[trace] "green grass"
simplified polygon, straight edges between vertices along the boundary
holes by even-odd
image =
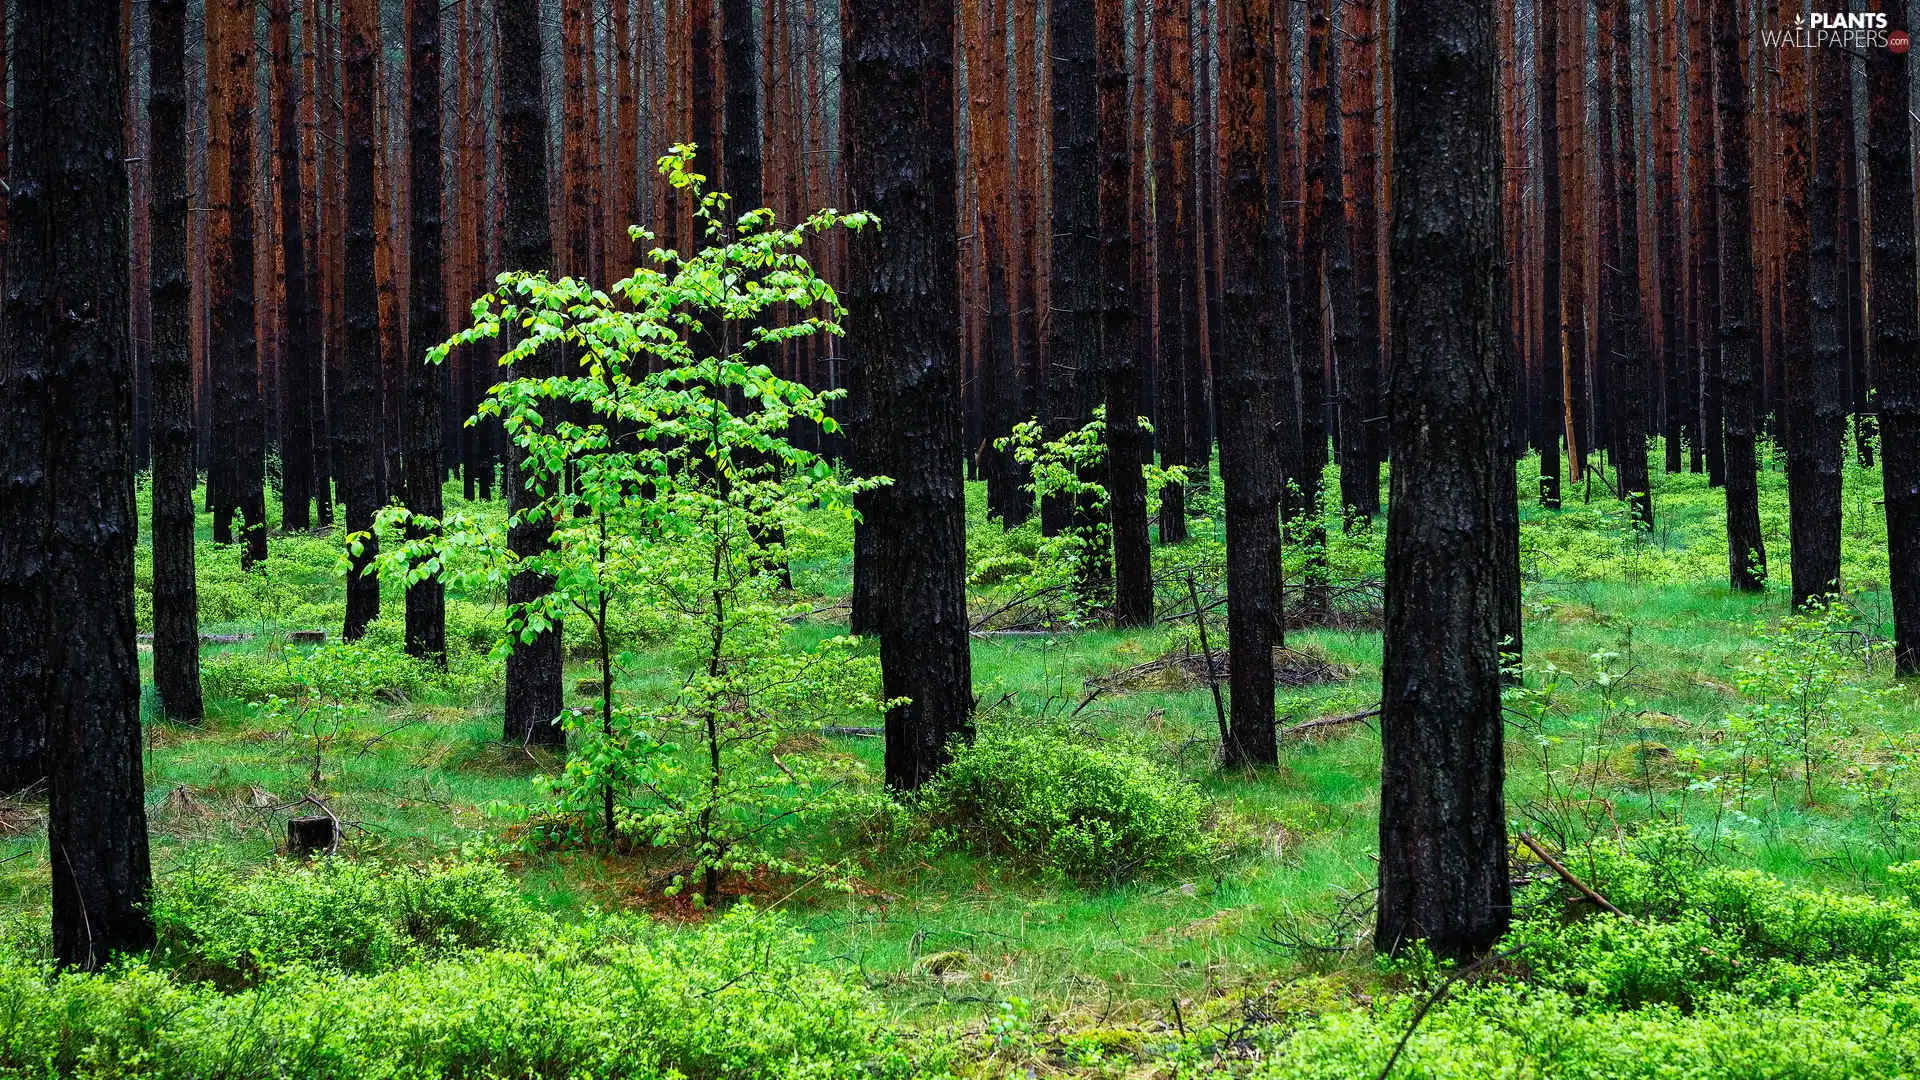
[[[1343,905],[1361,904],[1375,877],[1379,743],[1374,727],[1360,722],[1284,744],[1278,770],[1227,774],[1214,767],[1214,701],[1204,685],[1089,696],[1086,680],[1165,655],[1178,631],[1165,626],[1141,632],[1102,631],[976,638],[973,677],[982,702],[1025,723],[1055,725],[1066,737],[1127,743],[1176,768],[1204,792],[1234,855],[1193,875],[1093,889],[930,848],[906,830],[863,841],[843,828],[812,837],[835,851],[853,889],[839,892],[817,879],[767,878],[736,884],[760,905],[782,907],[813,936],[813,960],[854,973],[907,1022],[975,1024],[1017,996],[1056,1023],[1087,1028],[1165,1018],[1173,1001],[1203,1002],[1328,970],[1365,984],[1376,977],[1363,949],[1339,956],[1287,947],[1301,937],[1358,944],[1357,925],[1334,918]],[[1568,487],[1565,510],[1541,511],[1522,482],[1527,664],[1558,666],[1570,681],[1547,725],[1551,765],[1564,768],[1579,737],[1599,739],[1598,766],[1583,777],[1592,818],[1623,834],[1656,816],[1688,822],[1715,859],[1819,887],[1882,892],[1885,865],[1920,853],[1889,848],[1842,785],[1823,780],[1815,806],[1748,813],[1730,826],[1724,808],[1667,777],[1647,780],[1646,748],[1711,751],[1740,702],[1737,672],[1761,645],[1755,629],[1787,613],[1783,587],[1752,596],[1727,590],[1721,499],[1700,477],[1655,475],[1656,531],[1636,535],[1606,489]],[[591,907],[643,909],[678,919],[697,914],[659,898],[657,858],[515,848],[512,818],[494,811],[533,798],[530,777],[556,763],[499,741],[499,665],[480,648],[500,614],[500,596],[455,596],[453,675],[425,679],[405,700],[380,701],[331,754],[325,796],[349,827],[347,854],[422,861],[468,844],[502,848],[528,897],[564,917]],[[156,870],[164,876],[190,853],[244,867],[270,860],[284,837],[285,804],[306,788],[299,741],[263,722],[244,697],[209,697],[207,723],[194,729],[154,719],[149,691],[146,768]],[[289,629],[338,629],[341,600],[336,536],[275,537],[265,572],[241,574],[235,552],[215,546],[201,517],[203,631],[249,636],[203,651],[209,670],[238,657],[270,670]],[[1348,679],[1280,694],[1282,724],[1361,710],[1377,700],[1381,641],[1377,631],[1295,631],[1288,644],[1346,667]],[[1884,517],[1872,496],[1879,473],[1853,468],[1847,477],[1846,574],[1868,632],[1886,634]],[[49,870],[34,807],[20,805],[0,821],[0,901],[14,927],[42,918]],[[843,529],[794,559],[797,590],[821,611],[794,629],[796,642],[844,630],[849,538]],[[1887,736],[1920,727],[1920,691],[1891,685],[1882,666],[1855,678],[1891,695],[1836,745],[1835,778]],[[1517,732],[1509,747],[1509,816],[1537,824],[1545,787],[1537,746]],[[1769,563],[1786,578],[1784,480],[1771,456],[1761,479]],[[1342,537],[1336,527],[1330,559],[1339,575],[1378,573],[1383,528]],[[969,485],[974,557],[1020,546],[985,519],[979,485]],[[837,736],[806,752],[850,756],[878,783],[880,740]],[[1220,544],[1219,522],[1200,520],[1182,557],[1205,563]],[[643,650],[620,684],[629,690],[675,677]],[[1617,673],[1611,719],[1590,658],[1607,652]],[[396,641],[400,594],[388,586],[376,640]],[[1017,580],[977,589],[976,611],[1015,594]],[[499,506],[464,506],[450,485],[449,505],[488,514]],[[1224,619],[1214,613],[1214,648],[1224,648]]]

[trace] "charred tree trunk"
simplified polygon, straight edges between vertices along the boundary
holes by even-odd
[[[1193,305],[1183,294],[1191,285],[1191,224],[1192,87],[1189,36],[1190,3],[1186,0],[1165,0],[1154,8],[1153,194],[1154,258],[1157,313],[1156,348],[1157,411],[1155,435],[1164,467],[1187,464],[1188,416],[1185,383],[1188,350],[1196,345],[1187,339],[1183,316]],[[1180,543],[1188,538],[1183,485],[1173,482],[1162,487],[1158,534],[1161,544]]]
[[[197,624],[193,491],[195,484],[191,371],[189,349],[190,302],[187,261],[188,179],[186,164],[185,0],[153,0],[150,6],[150,119],[151,194],[152,425],[153,671],[163,713],[179,721],[196,722],[203,717]]]
[[[1920,355],[1915,355],[1920,322],[1915,303],[1914,181],[1908,116],[1911,106],[1908,61],[1884,49],[1871,51],[1867,63],[1869,98],[1868,170],[1872,251],[1869,307],[1872,321],[1874,363],[1887,524],[1897,673],[1907,676],[1920,675]],[[1889,30],[1908,29],[1905,4],[1883,2],[1878,9],[1889,12]]]
[[[1714,136],[1720,152],[1719,209],[1722,374],[1728,544],[1731,587],[1743,591],[1761,591],[1766,578],[1766,557],[1759,517],[1757,481],[1755,392],[1762,373],[1756,333],[1759,303],[1752,249],[1753,216],[1747,123],[1746,43],[1740,32],[1734,0],[1714,0],[1715,70],[1718,121]]]
[[[855,234],[848,256],[848,340],[860,357],[857,376],[868,382],[873,421],[857,436],[870,441],[891,480],[874,533],[884,618],[880,649],[885,696],[911,700],[890,710],[886,722],[886,782],[893,790],[910,790],[929,780],[946,760],[948,743],[971,732],[972,689],[965,593],[965,514],[957,341],[957,168],[953,139],[953,14],[951,6],[854,0],[843,6],[844,104],[843,151],[850,204],[877,215],[886,227]]]
[[[1810,197],[1806,201],[1810,348],[1800,366],[1788,369],[1802,376],[1798,385],[1789,387],[1789,399],[1797,406],[1789,431],[1790,556],[1794,602],[1799,606],[1840,589],[1841,493],[1847,403],[1842,391],[1847,374],[1847,336],[1841,244],[1843,155],[1848,151],[1846,99],[1851,95],[1848,53],[1835,47],[1806,51],[1813,68],[1813,153]]]
[[[1648,411],[1648,335],[1643,313],[1640,247],[1638,180],[1640,157],[1636,133],[1631,20],[1628,0],[1610,0],[1611,18],[1601,20],[1602,34],[1612,28],[1605,61],[1613,68],[1612,93],[1602,92],[1603,100],[1611,99],[1617,153],[1613,154],[1613,186],[1608,195],[1616,239],[1608,243],[1609,263],[1615,268],[1607,275],[1611,357],[1609,366],[1615,442],[1611,448],[1620,494],[1628,500],[1633,521],[1641,528],[1652,529],[1653,513],[1647,459]]]
[[[1050,10],[1052,82],[1052,147],[1051,174],[1052,246],[1048,279],[1048,415],[1044,418],[1047,438],[1057,438],[1087,422],[1103,391],[1101,341],[1102,310],[1095,32],[1093,3],[1058,4]],[[1042,505],[1043,531],[1052,534],[1065,526],[1074,509],[1063,499],[1051,498]]]
[[[4,478],[6,512],[0,519],[0,705],[8,718],[0,781],[9,791],[44,777],[47,783],[53,955],[59,965],[94,971],[117,954],[144,951],[155,941],[147,909],[151,883],[144,805],[133,579],[137,522],[132,477],[132,359],[129,336],[129,191],[123,152],[124,95],[120,4],[15,3],[15,93],[11,115],[9,287],[0,356],[0,478]]]
[[[502,255],[508,269],[534,272],[551,269],[553,262],[551,221],[548,213],[547,102],[542,75],[538,0],[498,0],[496,12],[500,132],[499,155],[504,201],[504,241]],[[517,643],[507,660],[504,738],[510,742],[564,745],[564,732],[558,721],[562,706],[561,628],[556,626],[531,640]],[[508,442],[505,484],[509,512],[527,511],[535,500],[527,488],[522,451]],[[523,558],[545,551],[551,539],[551,525],[524,521],[509,530],[509,547]],[[508,601],[515,604],[530,604],[551,590],[552,582],[541,574],[521,573],[508,582]],[[519,377],[544,378],[558,374],[554,356],[535,354],[514,372]]]
[[[1562,0],[1535,0],[1537,54],[1535,68],[1539,112],[1542,270],[1540,316],[1541,364],[1536,383],[1540,393],[1532,405],[1532,444],[1539,457],[1538,497],[1542,509],[1561,509],[1560,439],[1564,409],[1563,382],[1567,331],[1561,287],[1562,200],[1560,163],[1558,30]]]
[[[1114,623],[1125,628],[1150,625],[1154,615],[1145,485],[1141,467],[1146,455],[1138,418],[1143,408],[1141,374],[1137,360],[1132,290],[1131,119],[1125,0],[1095,0],[1099,252],[1101,281],[1099,350],[1105,370],[1106,451],[1114,562]]]
[[[290,531],[311,529],[314,496],[315,427],[310,402],[318,382],[318,354],[315,349],[313,295],[308,276],[308,256],[305,242],[303,173],[296,107],[301,95],[292,60],[291,24],[293,0],[270,0],[269,9],[274,86],[276,149],[279,166],[280,230],[282,241],[286,328],[286,345],[281,360],[285,382],[286,427],[281,440],[282,480],[282,530]]]
[[[444,287],[441,141],[440,8],[438,0],[409,0],[410,150],[408,203],[410,220],[408,353],[402,357],[407,373],[407,445],[404,460],[407,505],[412,511],[438,519],[442,512],[442,387],[444,368],[425,362],[425,351],[447,337]],[[405,640],[408,654],[445,665],[445,592],[438,579],[427,579],[408,586],[405,613]]]
[[[1220,230],[1223,261],[1221,347],[1214,357],[1228,570],[1231,715],[1221,755],[1226,765],[1277,765],[1274,729],[1273,610],[1280,565],[1278,460],[1274,452],[1275,309],[1267,229],[1268,108],[1273,96],[1272,68],[1264,56],[1273,38],[1273,12],[1269,0],[1247,0],[1220,9],[1220,146],[1224,161],[1221,218],[1232,225]]]
[[[346,326],[346,380],[342,395],[346,527],[349,533],[369,533],[360,553],[349,561],[344,638],[356,641],[379,615],[379,582],[369,572],[377,541],[369,534],[379,499],[380,446],[378,405],[381,376],[377,284],[375,269],[374,159],[375,55],[378,48],[379,26],[376,0],[345,0],[343,7],[343,79],[346,185],[343,307]]]
[[[1512,468],[1502,453],[1502,427],[1511,427],[1502,387],[1505,293],[1500,221],[1500,170],[1494,13],[1490,0],[1400,0],[1394,50],[1394,100],[1420,105],[1398,112],[1394,124],[1390,294],[1392,487],[1389,507],[1381,729],[1380,891],[1375,948],[1393,953],[1420,939],[1438,956],[1463,957],[1486,951],[1505,932],[1510,918],[1499,656],[1498,471]]]
[[[227,250],[213,324],[216,430],[226,432],[224,443],[216,438],[216,466],[223,476],[222,498],[213,503],[217,532],[236,512],[242,520],[243,568],[267,557],[267,542],[264,503],[265,429],[261,392],[256,313],[256,262],[253,170],[255,5],[249,0],[215,0],[214,6],[222,9],[221,53],[217,59],[226,79],[225,238]]]
[[[1348,58],[1341,64],[1348,83],[1343,95],[1343,133],[1348,149],[1346,183],[1352,207],[1349,235],[1353,305],[1356,310],[1351,355],[1342,360],[1340,401],[1346,412],[1341,421],[1343,444],[1341,463],[1342,503],[1368,520],[1380,513],[1379,470],[1385,438],[1383,406],[1380,393],[1381,352],[1377,206],[1379,125],[1375,59],[1380,38],[1374,0],[1348,0],[1342,14],[1347,23],[1341,46]]]

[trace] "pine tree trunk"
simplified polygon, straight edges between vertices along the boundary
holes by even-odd
[[[1343,96],[1343,132],[1348,151],[1347,191],[1352,205],[1349,239],[1355,319],[1352,354],[1343,368],[1340,401],[1350,414],[1341,420],[1345,448],[1342,458],[1342,502],[1367,519],[1380,514],[1379,469],[1385,437],[1383,406],[1380,393],[1381,349],[1378,241],[1379,221],[1376,193],[1379,183],[1376,60],[1380,39],[1374,0],[1347,0],[1342,15],[1350,24],[1342,38],[1348,87]]]
[[[219,418],[230,424],[227,448],[225,506],[216,508],[216,517],[238,513],[242,519],[243,568],[267,557],[267,542],[264,503],[265,422],[260,385],[260,353],[257,329],[253,148],[255,89],[254,81],[255,7],[251,0],[219,0],[227,8],[222,40],[228,82],[227,231],[228,254],[222,304],[215,307],[214,341],[216,370],[215,407]]]
[[[1489,949],[1506,930],[1510,912],[1498,643],[1497,472],[1512,469],[1502,452],[1504,308],[1494,16],[1491,0],[1400,0],[1393,58],[1394,100],[1420,104],[1394,118],[1390,301],[1392,470],[1389,508],[1381,729],[1380,890],[1375,948],[1393,953],[1420,939],[1438,956],[1462,958]]]
[[[1722,164],[1719,178],[1722,372],[1727,520],[1731,586],[1742,591],[1761,591],[1766,577],[1766,555],[1760,526],[1757,481],[1755,392],[1762,372],[1756,338],[1758,303],[1752,245],[1753,219],[1747,117],[1746,41],[1741,35],[1733,0],[1713,0],[1718,127],[1714,133]]]
[[[403,357],[407,373],[407,450],[404,460],[407,506],[416,513],[438,518],[442,512],[442,384],[445,369],[425,362],[425,351],[447,337],[443,268],[442,168],[441,161],[440,8],[438,0],[409,0],[410,120],[409,216],[410,224],[408,353]],[[406,595],[405,634],[408,654],[445,665],[445,597],[441,582],[429,579],[410,585]]]
[[[1125,0],[1095,0],[1095,14],[1098,188],[1096,193],[1100,264],[1100,333],[1098,348],[1104,363],[1107,443],[1106,460],[1114,558],[1114,623],[1120,627],[1149,626],[1154,616],[1145,486],[1141,466],[1145,458],[1139,415],[1144,408],[1132,298],[1131,118]]]
[[[1843,154],[1848,151],[1846,98],[1852,94],[1847,53],[1834,47],[1807,51],[1813,70],[1813,107],[1815,111],[1811,189],[1807,200],[1809,348],[1803,365],[1789,368],[1803,380],[1789,389],[1789,400],[1797,405],[1789,431],[1790,558],[1796,606],[1840,590],[1841,487],[1846,419],[1845,386],[1847,357],[1843,260],[1841,251]]]
[[[345,521],[349,533],[369,532],[379,501],[379,380],[381,375],[377,283],[375,272],[374,67],[379,31],[376,0],[343,0],[343,81],[346,185],[345,200],[344,290],[346,381],[342,391]],[[359,555],[349,560],[344,638],[356,641],[379,615],[379,582],[367,573],[377,543],[370,534]]]
[[[553,264],[551,220],[548,213],[547,102],[541,68],[539,0],[498,0],[496,14],[501,167],[505,225],[502,258],[509,270],[548,271]],[[555,626],[529,642],[518,643],[506,662],[505,741],[563,746],[565,734],[558,721],[562,706],[561,627]],[[522,452],[509,442],[507,449],[506,494],[509,512],[525,511],[533,502],[525,483]],[[510,530],[509,547],[524,558],[544,551],[551,540],[550,525],[521,524]],[[530,604],[552,589],[549,578],[525,572],[509,579],[509,603]],[[545,378],[558,374],[554,356],[537,354],[515,370],[516,377]]]
[[[1188,351],[1196,344],[1187,339],[1184,315],[1194,308],[1182,293],[1191,286],[1191,224],[1192,86],[1189,41],[1190,3],[1186,0],[1164,0],[1154,8],[1153,192],[1154,258],[1157,313],[1156,354],[1157,404],[1155,433],[1163,466],[1185,465],[1188,460],[1188,405],[1184,386]],[[1162,544],[1181,543],[1188,538],[1183,485],[1171,482],[1162,488],[1158,538]]]
[[[849,250],[846,329],[850,349],[858,350],[860,376],[869,382],[874,421],[856,436],[868,440],[892,481],[875,539],[884,620],[880,648],[885,696],[911,699],[887,712],[885,774],[889,788],[909,791],[930,779],[946,760],[947,745],[971,733],[972,692],[965,590],[965,513],[956,310],[958,176],[954,148],[954,26],[951,6],[851,0],[842,7],[844,109],[842,159],[846,163],[849,204],[878,216],[885,227],[856,233]]]
[[[1618,269],[1608,275],[1612,362],[1609,367],[1615,438],[1611,448],[1620,492],[1628,501],[1633,520],[1642,528],[1651,529],[1654,521],[1647,461],[1648,411],[1648,333],[1643,315],[1638,191],[1639,149],[1636,132],[1630,0],[1611,0],[1611,16],[1600,21],[1614,73],[1611,90],[1617,152],[1612,155],[1612,219],[1616,223],[1608,246],[1609,264]]]
[[[295,107],[300,95],[293,68],[291,30],[293,0],[269,0],[274,88],[276,145],[279,165],[280,227],[285,286],[286,350],[283,356],[287,425],[281,441],[282,475],[282,529],[306,531],[312,526],[311,508],[314,498],[315,433],[311,403],[318,381],[318,356],[314,334],[316,323],[305,242],[303,172]]]
[[[1052,85],[1052,148],[1051,173],[1052,242],[1048,279],[1047,349],[1048,361],[1046,437],[1057,438],[1085,423],[1104,391],[1101,345],[1102,300],[1098,190],[1098,141],[1094,5],[1090,3],[1057,4],[1050,12]],[[1049,498],[1042,505],[1043,530],[1050,535],[1065,527],[1073,509],[1061,498]]]
[[[129,336],[129,189],[123,157],[124,93],[120,5],[16,0],[8,266],[12,274],[0,351],[0,475],[6,507],[0,530],[0,707],[7,719],[0,785],[12,792],[43,777],[47,782],[53,956],[61,966],[95,970],[118,954],[143,951],[153,945],[139,710],[140,689],[133,600],[137,521],[132,478],[132,358]]]
[[[1872,254],[1869,307],[1872,317],[1873,351],[1886,513],[1897,673],[1907,676],[1920,675],[1920,356],[1915,355],[1920,319],[1913,299],[1916,287],[1913,172],[1908,115],[1911,108],[1908,61],[1885,50],[1873,50],[1868,59],[1868,157]],[[1878,9],[1888,12],[1889,30],[1906,30],[1909,25],[1905,4],[1881,2]]]
[[[193,489],[195,485],[191,372],[188,346],[190,311],[186,242],[189,198],[186,164],[185,0],[154,0],[150,7],[150,138],[153,185],[151,193],[152,423],[153,670],[162,710],[177,721],[196,722],[203,716],[197,624]]]
[[[1542,211],[1540,233],[1542,254],[1540,328],[1542,347],[1538,385],[1540,393],[1533,403],[1532,445],[1539,457],[1539,501],[1542,509],[1561,509],[1560,438],[1564,411],[1564,354],[1568,329],[1565,324],[1561,277],[1562,198],[1560,161],[1558,36],[1563,0],[1536,0],[1535,38],[1537,47],[1535,70],[1539,109],[1539,153]]]
[[[1223,270],[1219,351],[1214,357],[1215,398],[1219,411],[1219,437],[1226,535],[1231,714],[1222,749],[1222,760],[1230,766],[1275,766],[1273,641],[1280,563],[1278,468],[1273,434],[1276,372],[1282,374],[1274,356],[1276,333],[1267,181],[1270,103],[1276,98],[1272,68],[1263,55],[1273,38],[1273,10],[1269,0],[1246,0],[1221,9],[1219,88],[1220,147],[1224,161],[1221,210]]]

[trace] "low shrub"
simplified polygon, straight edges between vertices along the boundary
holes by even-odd
[[[1084,882],[1116,882],[1136,876],[1169,873],[1207,860],[1219,847],[1205,826],[1206,802],[1197,790],[1173,772],[1130,751],[1075,743],[1064,732],[1021,729],[1006,722],[984,726],[971,746],[956,747],[952,761],[923,792],[918,808],[934,826],[936,842],[1013,860],[1030,868]]]
[[[191,863],[161,879],[152,908],[159,942],[151,960],[156,968],[229,988],[256,982],[292,964],[363,975],[462,950],[507,945],[522,937],[536,917],[505,874],[490,863],[468,861],[438,863],[424,868],[328,859],[311,864],[275,863],[246,876],[224,867]]]
[[[637,919],[609,917],[557,932],[519,951],[478,950],[364,975],[294,965],[245,990],[229,994],[141,963],[97,975],[58,974],[18,960],[0,960],[0,1077],[186,1080],[215,1076],[244,1080],[590,1077],[610,1080],[753,1080],[928,1076],[944,1073],[936,1046],[905,1047],[864,987],[802,959],[809,943],[777,914],[760,914],[744,904],[709,926],[674,932]]]

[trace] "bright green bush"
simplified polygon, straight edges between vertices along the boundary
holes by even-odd
[[[505,874],[491,863],[449,862],[421,868],[325,859],[312,864],[276,863],[247,876],[225,868],[191,864],[162,878],[152,906],[159,942],[152,959],[155,967],[230,987],[260,980],[291,964],[365,974],[464,949],[500,946],[519,939],[536,919]]]
[[[103,975],[54,975],[19,960],[0,961],[0,1077],[176,1078],[401,1080],[559,1077],[700,1080],[925,1076],[943,1073],[935,1048],[915,1047],[912,1059],[863,987],[802,959],[808,943],[777,915],[762,915],[743,905],[708,927],[676,933],[639,920],[612,917],[557,933],[526,951],[473,951],[368,975],[295,967],[231,995],[141,964]]]
[[[997,722],[983,727],[972,745],[956,747],[953,760],[924,791],[919,808],[935,826],[935,841],[1014,861],[1083,882],[1118,882],[1138,875],[1167,873],[1205,861],[1218,847],[1205,825],[1206,805],[1200,793],[1171,770],[1124,750],[1075,743],[1062,731],[1035,731]]]

